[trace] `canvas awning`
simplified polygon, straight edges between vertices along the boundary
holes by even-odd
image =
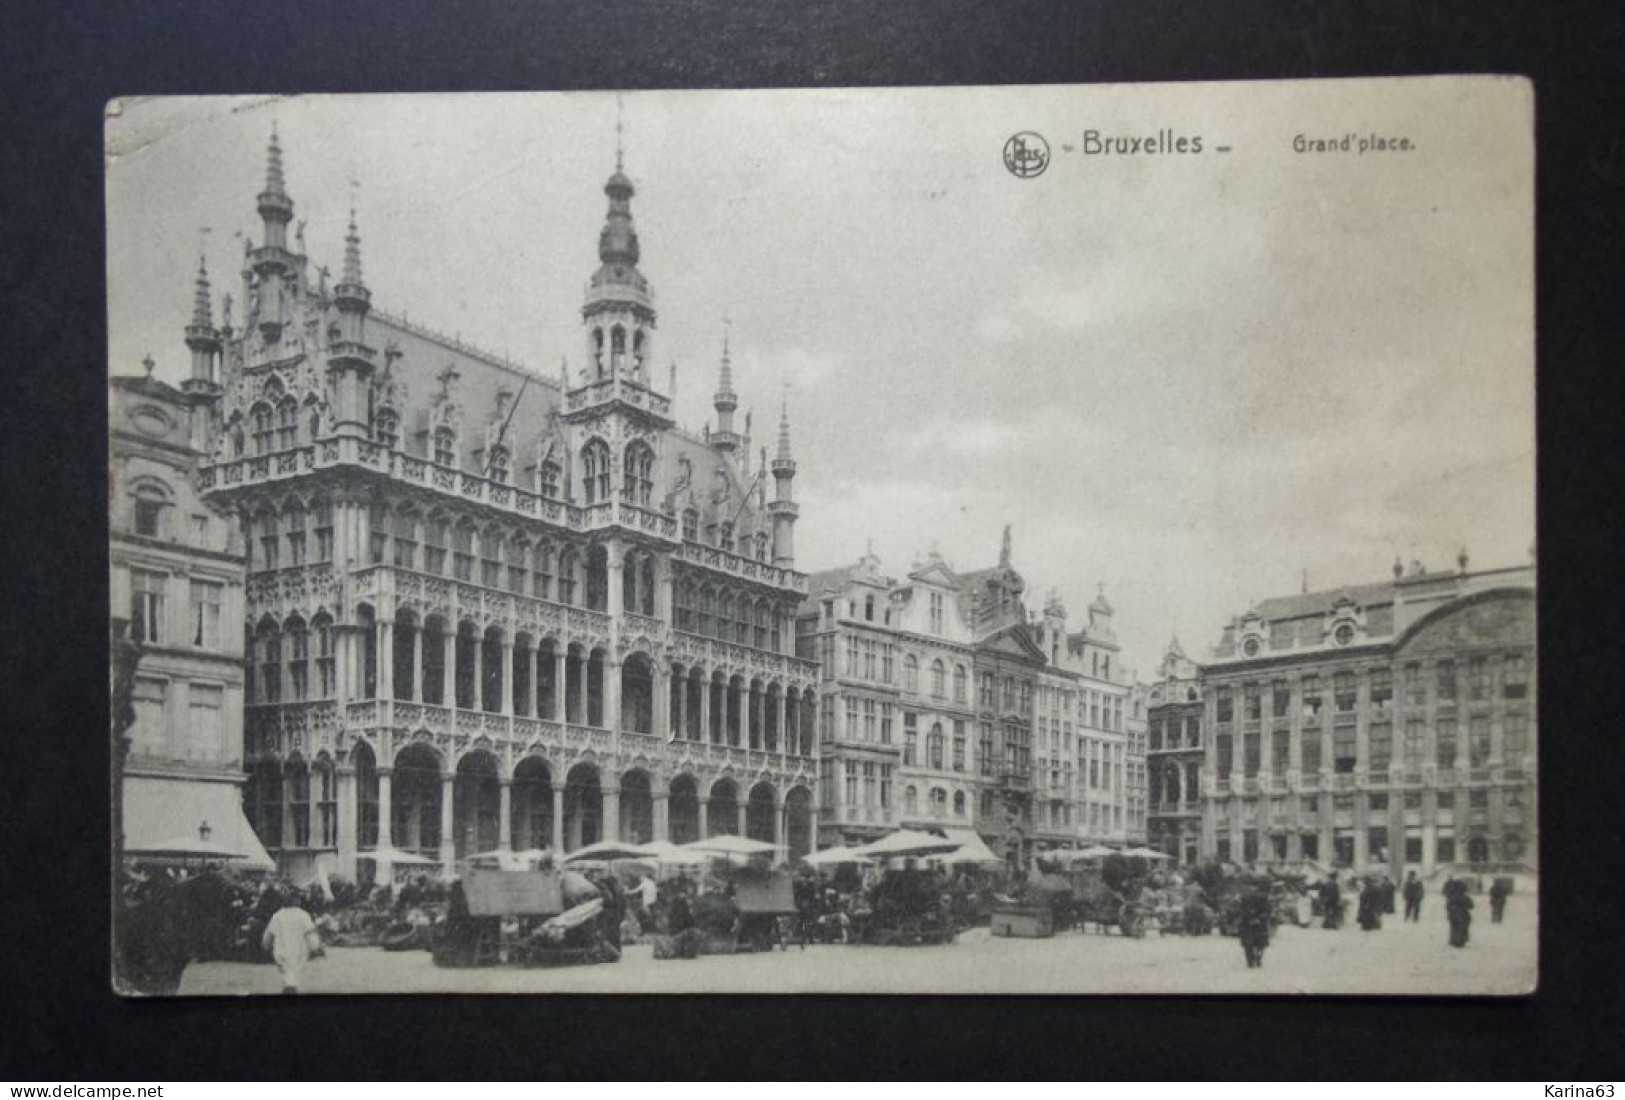
[[[960,828],[943,828],[942,832],[946,835],[947,839],[958,842],[959,846],[956,850],[933,858],[950,865],[993,864],[1001,864],[1005,862],[991,850],[979,834],[973,830]]]
[[[208,843],[222,850],[239,854],[242,858],[229,860],[233,867],[272,870],[276,866],[242,812],[240,788],[236,784],[220,780],[127,775],[124,790],[124,847],[129,850],[152,849],[181,837],[198,837],[206,827]]]

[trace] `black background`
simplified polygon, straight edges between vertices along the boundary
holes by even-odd
[[[24,7],[0,2],[0,373],[5,523],[0,570],[8,591],[0,628],[0,832],[3,838],[0,1077],[63,1081],[263,1077],[582,1077],[987,1076],[1533,1079],[1577,1082],[1621,1076],[1621,756],[1612,693],[1624,675],[1617,610],[1619,383],[1625,176],[1625,17],[1616,5],[1437,2],[1092,2],[566,3],[151,2]],[[1520,72],[1535,79],[1538,112],[1542,879],[1541,990],[1531,998],[1481,1002],[1412,999],[372,997],[125,1003],[108,992],[104,210],[100,153],[102,104],[113,95],[1144,81],[1439,73]]]

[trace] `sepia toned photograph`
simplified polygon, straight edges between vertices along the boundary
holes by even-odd
[[[1199,84],[114,99],[106,110],[114,990],[128,996],[480,993],[1524,995],[1538,985],[1533,88],[1520,78],[1434,77]]]

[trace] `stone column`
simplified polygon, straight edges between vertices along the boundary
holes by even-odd
[[[512,824],[511,779],[504,778],[499,781],[499,848],[503,850],[512,850]]]
[[[788,691],[781,690],[778,696],[778,702],[776,719],[777,727],[777,750],[782,753],[791,753],[791,747],[789,732],[789,720],[790,710],[788,704]]]
[[[455,694],[455,673],[456,639],[455,628],[449,626],[442,634],[441,700],[444,707],[454,708],[456,703]]]
[[[442,772],[441,779],[440,829],[441,835],[441,861],[444,872],[449,876],[455,871],[454,800],[454,772]]]
[[[618,659],[607,659],[602,663],[603,673],[602,694],[604,726],[609,730],[618,732],[621,728],[622,698],[622,662]]]
[[[750,726],[748,742],[752,749],[765,749],[765,691],[750,687]]]
[[[357,850],[358,787],[354,766],[346,763],[336,767],[337,827],[337,865],[339,872],[356,881],[355,855]]]
[[[412,702],[422,704],[425,698],[424,687],[426,672],[426,646],[428,635],[421,620],[412,630],[412,641],[416,670],[413,680]]]
[[[748,795],[737,800],[736,806],[737,820],[737,835],[743,837],[747,835],[747,819]]]
[[[708,796],[702,794],[697,797],[698,815],[697,831],[700,839],[707,839],[713,835],[709,829],[710,820]]]
[[[563,855],[566,851],[564,832],[564,794],[565,788],[561,780],[560,784],[552,788],[551,810],[552,826],[550,845],[556,854]]]
[[[702,670],[702,675],[700,689],[700,721],[699,740],[703,743],[708,743],[711,739],[711,722],[710,713],[712,689],[709,674]]]
[[[380,619],[375,625],[377,640],[375,648],[375,674],[376,696],[379,701],[394,699],[394,666],[393,621]]]
[[[607,585],[606,604],[607,611],[613,622],[618,622],[624,611],[623,586],[624,548],[618,540],[612,539],[605,543],[606,557],[606,581]]]
[[[653,840],[658,841],[669,841],[670,837],[669,826],[669,792],[654,792],[652,796],[653,824]]]
[[[377,770],[379,788],[378,797],[378,812],[379,816],[378,835],[378,848],[394,847],[392,803],[392,768],[380,766]]]
[[[554,683],[553,702],[551,717],[554,721],[565,723],[567,719],[567,650],[563,644],[555,643],[553,649]]]
[[[500,672],[502,679],[500,698],[500,713],[505,716],[514,715],[515,677],[513,673],[514,659],[514,644],[510,635],[505,632],[501,650],[502,655]]]
[[[618,786],[601,788],[602,825],[601,840],[612,841],[620,839],[620,791]]]
[[[787,828],[786,821],[787,807],[780,793],[775,789],[772,819],[772,830],[771,841],[776,844],[784,843],[787,835]]]
[[[679,737],[687,739],[690,733],[689,720],[689,706],[688,693],[689,677],[685,668],[685,672],[678,682],[678,712],[677,721],[673,728],[673,732]]]

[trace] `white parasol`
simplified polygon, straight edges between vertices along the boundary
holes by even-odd
[[[808,854],[804,859],[807,864],[818,867],[845,865],[872,865],[874,861],[857,853],[853,848],[843,846],[831,848]]]
[[[563,863],[573,863],[581,861],[606,861],[647,858],[647,854],[642,851],[639,845],[615,841],[599,841],[576,850],[563,857]]]
[[[876,841],[854,849],[857,854],[870,858],[883,858],[913,856],[919,857],[951,853],[959,849],[962,844],[958,841],[915,830],[902,829]]]
[[[690,851],[732,856],[736,855],[743,856],[770,855],[779,851],[783,846],[739,836],[726,834],[691,842],[681,847]]]

